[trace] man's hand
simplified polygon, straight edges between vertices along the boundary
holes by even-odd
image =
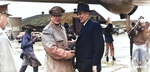
[[[93,72],[97,72],[97,66],[94,66],[94,64],[92,68]]]
[[[70,48],[65,48],[65,50],[70,51]]]
[[[75,53],[75,50],[70,50],[71,53]]]
[[[33,43],[34,44],[37,38],[36,36],[32,41]]]

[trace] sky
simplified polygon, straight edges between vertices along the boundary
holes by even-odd
[[[12,13],[12,17],[21,17],[22,19],[36,15],[37,15],[41,14],[42,10],[45,14],[48,14],[48,12],[52,7],[56,6],[60,6],[65,9],[65,12],[73,12],[75,7],[76,8],[77,8],[77,4],[73,3],[75,4],[71,3],[52,3],[36,2],[24,2],[8,1],[0,1],[0,4],[9,3],[11,3],[8,6],[8,11],[11,15]],[[114,14],[105,9],[104,7],[99,4],[89,4],[90,10],[95,10],[107,20],[108,17],[110,17],[112,21],[121,20],[119,15]],[[135,20],[139,18],[140,16],[144,16],[145,20],[150,20],[150,6],[139,6],[135,13],[132,15],[130,17],[131,20]]]

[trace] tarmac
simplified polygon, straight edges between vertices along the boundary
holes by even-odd
[[[113,35],[114,41],[114,45],[115,55],[116,61],[113,61],[111,55],[110,57],[110,52],[109,55],[109,62],[106,61],[106,58],[104,55],[101,61],[102,63],[102,68],[101,72],[132,72],[131,70],[132,66],[131,68],[130,52],[130,48],[129,39],[126,33],[125,34]],[[43,66],[39,66],[39,72],[44,72],[44,63],[45,51],[42,45],[42,42],[36,42],[34,45],[34,51],[36,56],[41,63],[42,65]],[[22,51],[20,48],[21,44],[20,42],[19,44],[17,40],[13,40],[12,42],[11,40],[12,44],[13,50],[12,48],[13,55],[16,65],[18,72],[19,72],[20,66],[21,68],[22,60],[21,58],[20,60],[20,55]],[[26,70],[26,72],[32,72],[33,70],[34,69],[30,66],[28,66]],[[78,70],[75,71],[78,72]],[[105,55],[105,51],[104,54]]]

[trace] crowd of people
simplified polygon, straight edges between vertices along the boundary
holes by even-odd
[[[45,58],[44,68],[45,72],[74,72],[76,68],[80,72],[101,72],[102,68],[101,67],[101,60],[102,58],[105,50],[106,61],[108,62],[109,60],[108,53],[109,55],[109,48],[112,58],[113,61],[117,60],[116,59],[114,55],[114,47],[113,42],[114,40],[112,34],[113,25],[109,17],[105,25],[107,25],[107,26],[104,30],[104,38],[103,35],[103,30],[99,22],[90,19],[90,13],[91,11],[88,4],[80,3],[79,3],[77,7],[77,11],[73,12],[78,15],[77,16],[81,24],[83,24],[83,25],[77,38],[76,34],[68,28],[70,26],[66,23],[65,22],[64,27],[61,23],[62,16],[65,11],[62,7],[58,6],[56,6],[52,7],[49,11],[51,22],[45,26],[45,27],[42,32],[42,42],[44,49],[46,53]],[[137,61],[137,56],[136,51],[141,48],[142,52],[141,52],[143,56],[141,60],[142,60],[141,64],[145,64],[146,60],[147,62],[149,58],[149,53],[148,53],[150,32],[149,23],[148,21],[144,22],[144,17],[140,17],[140,18],[137,23],[132,22],[132,26],[131,28],[129,24],[128,27],[129,30],[127,30],[130,41],[130,54],[133,66]],[[38,72],[38,66],[41,66],[41,64],[37,58],[36,57],[33,50],[33,44],[35,43],[36,37],[32,39],[31,32],[37,29],[32,25],[27,25],[25,26],[26,30],[25,35],[23,35],[22,40],[21,46],[22,52],[20,56],[22,59],[22,65],[19,71],[20,72],[25,72],[26,69],[28,65],[32,66],[33,68],[33,72]],[[6,54],[5,52],[9,47],[11,48],[10,42],[3,30],[4,30],[7,23],[7,18],[10,14],[7,13],[7,6],[8,4],[4,5],[0,5],[0,39],[4,39],[6,40],[1,40],[1,50],[0,54],[2,59],[3,64],[0,66],[2,67],[0,71],[5,72],[17,72],[17,71],[14,65],[14,61],[10,62],[6,60],[10,60],[4,56],[8,55],[12,55],[10,54]],[[12,68],[7,68],[8,64]],[[127,17],[129,16],[128,14]],[[73,59],[75,58],[76,60]],[[75,63],[73,62],[76,61]]]

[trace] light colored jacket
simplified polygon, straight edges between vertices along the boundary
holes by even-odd
[[[17,72],[17,71],[13,57],[12,52],[12,48],[11,43],[8,38],[8,37],[2,29],[0,27],[0,72]]]
[[[68,46],[67,38],[66,34],[65,29],[62,25],[57,26],[54,24],[51,23],[49,24],[43,29],[42,34],[42,43],[46,52],[45,63],[45,72],[73,72],[74,70],[73,71],[72,59],[74,54],[73,54],[69,51],[65,50]]]

